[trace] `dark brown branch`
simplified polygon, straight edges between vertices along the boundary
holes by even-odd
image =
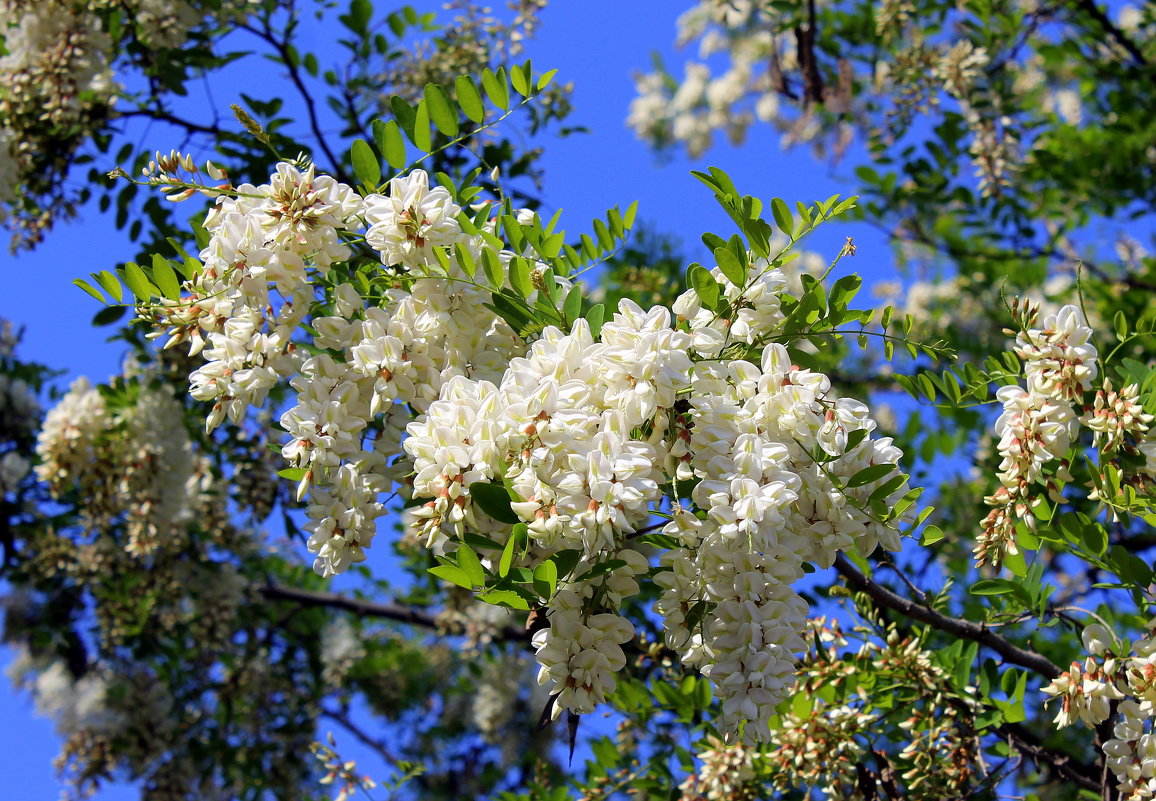
[[[895,593],[870,579],[853,566],[841,552],[835,559],[835,567],[853,589],[865,593],[878,606],[893,610],[953,636],[977,642],[998,654],[1008,663],[1027,668],[1050,680],[1062,674],[1060,668],[1041,654],[1015,645],[981,624],[944,615],[927,606],[918,604]]]
[[[377,617],[433,629],[439,628],[436,617],[422,610],[394,603],[381,603],[363,600],[334,593],[312,591],[272,584],[268,584],[261,588],[261,594],[268,599],[291,601],[310,606],[323,606],[349,611],[361,617]]]
[[[879,607],[890,609],[956,637],[976,641],[1002,656],[1005,662],[1030,669],[1049,679],[1057,678],[1061,672],[1058,666],[1039,653],[1018,647],[981,624],[944,615],[927,606],[902,597],[870,579],[852,565],[844,554],[838,553],[834,567],[853,589],[865,593]],[[1009,738],[1015,747],[1038,763],[1044,763],[1050,766],[1060,775],[1088,789],[1097,790],[1112,786],[1111,781],[1099,777],[1103,765],[1091,766],[1076,760],[1066,753],[1057,752],[1044,746],[1041,740],[1024,725],[1005,723],[995,731]]]
[[[1135,43],[1114,24],[1099,7],[1094,0],[1076,0],[1076,7],[1088,14],[1110,37],[1128,53],[1136,64],[1144,67],[1148,66],[1148,61]]]
[[[815,47],[817,21],[816,17],[815,0],[808,0],[808,19],[806,27],[800,26],[795,28],[795,34],[800,70],[802,74],[804,87],[803,98],[807,108],[814,104],[822,104],[824,99],[824,84],[819,70]]]
[[[1061,777],[1077,783],[1082,788],[1097,791],[1101,790],[1100,767],[1082,762],[1065,753],[1059,753],[1044,746],[1038,736],[1022,724],[1003,723],[996,732],[1008,738],[1011,745],[1037,763],[1049,766]]]
[[[390,765],[397,766],[397,760],[383,742],[372,737],[360,727],[354,723],[345,710],[322,708],[322,714],[338,723],[362,743],[376,752]]]
[[[242,24],[238,27],[249,31],[263,40],[275,49],[288,70],[289,77],[304,102],[312,133],[330,163],[331,174],[341,183],[354,183],[346,173],[341,162],[333,152],[322,130],[313,96],[305,85],[300,72],[290,55],[287,43],[278,39],[266,24],[265,29],[260,30],[247,24]]]
[[[402,604],[373,602],[333,593],[313,591],[273,584],[268,584],[261,588],[261,594],[268,599],[290,601],[309,606],[321,606],[344,610],[362,617],[376,617],[414,625],[433,630],[440,628],[437,617],[429,612]],[[512,641],[529,640],[530,634],[522,628],[510,626],[497,633],[497,639]]]
[[[145,107],[124,111],[117,110],[113,112],[112,120],[138,117],[142,117],[152,120],[164,122],[183,129],[190,134],[198,133],[216,137],[221,135],[225,132],[216,125],[208,126],[182,118],[162,109]]]

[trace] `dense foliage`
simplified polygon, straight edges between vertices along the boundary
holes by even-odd
[[[14,335],[3,335],[0,477],[4,506],[5,638],[21,655],[12,670],[67,737],[62,764],[81,795],[111,776],[134,777],[149,799],[337,796],[664,798],[1149,798],[1156,790],[1156,635],[1151,631],[1156,459],[1148,256],[1132,234],[1151,212],[1151,7],[1110,16],[1091,2],[1045,6],[702,2],[681,19],[681,35],[729,64],[720,78],[692,63],[682,84],[661,73],[643,78],[630,123],[658,144],[704,149],[716,128],[738,134],[757,118],[838,155],[864,137],[863,197],[792,203],[744,195],[742,177],[711,168],[693,174],[734,225],[701,237],[711,261],[687,267],[659,234],[637,232],[634,207],[613,208],[577,236],[534,211],[534,155],[503,138],[512,124],[537,129],[568,111],[552,76],[514,58],[542,4],[522,4],[507,23],[464,4],[448,24],[406,8],[377,20],[366,0],[342,10],[344,67],[329,72],[292,43],[305,9],[289,4],[185,4],[157,23],[133,5],[55,2],[6,5],[0,124],[62,143],[51,166],[11,151],[14,221],[28,243],[70,202],[57,191],[89,141],[106,153],[129,114],[153,115],[193,137],[178,150],[122,159],[101,190],[145,239],[141,256],[78,279],[110,325],[132,308],[125,373],[105,386],[77,380],[41,419],[35,395],[48,371],[19,361]],[[184,120],[164,104],[189,78],[180,65],[223,71],[242,52],[214,53],[244,33],[259,38],[303,99],[303,141],[280,101],[246,98],[233,127]],[[849,217],[889,226],[918,278],[884,289],[889,305],[862,303],[860,279],[845,269],[855,245],[822,255],[802,250],[806,235]],[[373,747],[394,770],[382,789],[345,760],[327,730]],[[58,82],[35,81],[34,37],[61,37]],[[55,95],[65,117],[24,114],[27,85]],[[149,83],[139,97],[110,80],[114,65]],[[342,120],[336,143],[326,138],[318,107]],[[1120,258],[1088,231],[1112,228]],[[1067,165],[1092,157],[1092,174]]]

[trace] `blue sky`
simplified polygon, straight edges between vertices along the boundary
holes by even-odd
[[[632,0],[628,2],[556,0],[543,12],[540,33],[527,50],[539,70],[558,68],[557,80],[574,83],[574,114],[567,123],[589,127],[591,133],[542,140],[546,181],[543,196],[548,211],[563,208],[562,224],[573,236],[586,230],[592,218],[603,214],[608,206],[639,200],[639,218],[680,238],[690,259],[702,258],[699,235],[708,229],[729,236],[732,225],[689,171],[716,164],[729,172],[743,191],[760,197],[810,201],[853,191],[854,156],[838,168],[838,176],[803,150],[783,152],[774,133],[756,129],[742,148],[719,145],[698,162],[679,155],[659,161],[624,125],[628,107],[634,93],[632,74],[649,68],[651,51],[659,51],[676,73],[685,54],[673,49],[676,16],[691,4],[666,0]],[[5,281],[0,300],[0,315],[27,327],[21,356],[62,369],[61,386],[80,374],[100,381],[117,372],[123,350],[104,341],[109,329],[93,330],[88,324],[99,305],[71,284],[71,279],[120,264],[134,252],[113,225],[111,215],[101,215],[94,206],[82,210],[79,221],[56,230],[34,253],[1,256]],[[33,716],[29,699],[15,695],[0,677],[0,763],[5,769],[4,798],[19,801],[54,798],[60,792],[50,763],[60,747],[50,721]],[[893,276],[891,253],[879,234],[863,226],[832,226],[808,245],[833,257],[846,234],[855,234],[859,254],[841,268],[861,273],[868,283]],[[251,95],[269,97],[290,91],[265,70],[245,87]],[[322,58],[333,31],[323,26],[312,28],[313,48]],[[111,801],[138,797],[132,788],[119,787],[100,796]],[[144,150],[168,149],[175,143],[151,140],[142,134],[139,140]],[[227,118],[228,96],[218,91],[217,103]],[[0,648],[0,664],[10,660]]]

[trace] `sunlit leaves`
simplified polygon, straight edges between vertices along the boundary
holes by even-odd
[[[371,187],[375,187],[381,182],[381,169],[376,156],[368,143],[361,139],[356,139],[351,146],[351,160],[356,178],[365,185]]]

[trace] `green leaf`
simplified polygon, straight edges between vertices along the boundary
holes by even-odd
[[[475,123],[482,124],[485,118],[485,109],[481,95],[475,82],[470,76],[460,75],[455,80],[456,101],[468,119]]]
[[[112,324],[122,318],[127,311],[127,307],[122,305],[114,305],[103,308],[96,313],[93,318],[92,323],[93,327],[101,327]]]
[[[1014,585],[1011,581],[1004,579],[986,579],[975,582],[970,589],[971,594],[982,596],[990,596],[1010,593],[1014,591]]]
[[[351,29],[358,33],[364,33],[367,29],[372,17],[373,10],[370,0],[352,0],[350,8],[350,15]]]
[[[921,541],[921,545],[928,546],[940,541],[945,537],[944,532],[938,527],[934,525],[929,525],[924,529]]]
[[[124,268],[124,282],[133,293],[139,302],[144,303],[159,293],[150,283],[141,268],[133,262],[127,262]]]
[[[1123,545],[1113,545],[1106,560],[1113,571],[1125,582],[1140,588],[1145,588],[1151,583],[1153,572],[1151,567],[1143,560],[1131,553]]]
[[[541,563],[534,569],[533,580],[534,589],[544,600],[549,601],[553,596],[556,590],[558,576],[557,565],[552,561],[547,560]]]
[[[525,97],[530,95],[532,90],[532,83],[529,82],[525,69],[517,66],[513,66],[510,71],[510,77],[511,83],[515,91],[519,94]]]
[[[92,286],[86,281],[82,279],[74,279],[73,284],[77,286],[101,303],[108,304],[104,296],[99,290]]]
[[[588,571],[581,576],[582,581],[597,577],[628,565],[627,561],[620,559],[611,559],[594,564]]]
[[[175,272],[166,259],[158,254],[153,254],[152,259],[152,279],[164,297],[171,300],[178,300],[180,296],[180,283]]]
[[[476,506],[488,515],[499,522],[510,524],[522,522],[520,517],[511,509],[511,498],[506,488],[502,485],[485,482],[475,482],[469,486],[470,495]]]
[[[543,90],[548,86],[557,72],[557,69],[552,69],[540,76],[536,84],[537,91],[541,92]]]
[[[550,558],[557,566],[557,574],[559,578],[563,578],[569,575],[581,561],[583,554],[581,550],[575,549],[568,549],[557,552]]]
[[[598,242],[601,247],[604,251],[610,251],[614,249],[614,238],[605,223],[600,219],[594,219],[593,224]]]
[[[305,476],[307,472],[306,468],[288,468],[277,471],[276,475],[282,478],[295,482],[300,482]]]
[[[504,112],[509,110],[509,88],[505,68],[501,67],[495,72],[487,68],[483,72],[483,87],[487,96],[493,104]]]
[[[575,320],[579,319],[581,314],[582,296],[582,288],[581,284],[575,283],[567,294],[562,309],[567,326],[571,325]]]
[[[485,571],[478,557],[471,547],[464,545],[460,545],[455,555],[458,565],[476,588],[485,584]]]
[[[455,258],[459,266],[472,280],[475,276],[477,267],[473,257],[468,250],[462,247],[461,243],[454,243],[454,250]]]
[[[430,118],[439,131],[452,139],[457,136],[459,129],[457,112],[448,92],[441,85],[434,83],[429,83],[425,86],[424,93],[425,103],[428,109]]]
[[[1118,340],[1123,341],[1127,338],[1129,329],[1127,318],[1121,309],[1115,313],[1113,320],[1113,324]]]
[[[497,255],[492,249],[487,247],[482,249],[484,272],[491,286],[496,290],[501,289],[505,282],[505,273]]]
[[[527,305],[523,299],[511,291],[504,290],[500,292],[491,293],[492,304],[484,304],[501,317],[516,331],[520,332],[530,328],[534,320],[534,312]]]
[[[528,298],[534,291],[530,276],[530,264],[528,260],[519,256],[514,256],[509,263],[509,278],[511,287],[523,298]]]
[[[955,686],[961,690],[970,684],[971,672],[976,660],[978,652],[978,643],[973,641],[969,643],[964,649],[955,666],[953,677]]]
[[[831,288],[829,292],[828,304],[831,309],[845,310],[860,288],[863,280],[857,275],[851,274],[838,279]]]
[[[429,573],[466,589],[472,590],[477,586],[473,584],[468,574],[458,566],[450,565],[439,565],[429,569]]]
[[[868,484],[883,478],[895,471],[896,466],[892,464],[879,464],[867,467],[857,472],[849,478],[845,486],[849,488],[854,488]]]
[[[712,274],[696,262],[687,269],[687,282],[689,287],[694,289],[704,307],[712,311],[717,308],[720,296],[720,287]]]
[[[791,213],[785,202],[779,198],[772,199],[772,211],[777,227],[786,235],[793,238],[795,227]]]
[[[623,218],[624,226],[628,229],[632,229],[633,227],[638,208],[638,201],[633,201],[629,206]]]
[[[351,145],[351,159],[355,176],[358,180],[367,185],[376,188],[381,180],[381,170],[379,162],[370,145],[362,139],[356,139]]]
[[[467,531],[462,537],[462,542],[475,549],[494,550],[499,551],[503,550],[504,545],[489,537],[475,532],[471,532]]]
[[[585,317],[590,327],[592,335],[595,340],[599,338],[601,328],[605,318],[605,304],[599,303],[594,305],[586,312]]]
[[[405,100],[397,95],[390,98],[390,105],[394,115],[397,124],[400,128],[411,141],[414,141],[414,131],[416,116],[416,110]]]
[[[504,547],[499,561],[498,572],[499,577],[504,578],[508,575],[514,556],[517,538],[511,534]]]
[[[728,280],[735,286],[741,288],[745,287],[747,276],[747,271],[746,267],[733,252],[725,247],[719,247],[714,250],[714,255],[721,271]]]
[[[118,303],[122,301],[123,297],[123,288],[118,278],[112,273],[107,270],[104,270],[99,273],[92,274],[100,286]]]
[[[529,602],[517,592],[511,590],[495,589],[481,594],[477,596],[479,600],[495,605],[500,605],[509,607],[516,610],[529,610],[530,606]]]
[[[424,153],[429,153],[432,149],[432,141],[430,127],[430,113],[428,103],[423,99],[418,105],[415,113],[413,139],[415,146]]]
[[[1032,599],[1027,590],[1019,583],[1006,579],[986,579],[978,581],[970,588],[971,594],[979,596],[993,596],[1011,593],[1026,605],[1031,605]]]

